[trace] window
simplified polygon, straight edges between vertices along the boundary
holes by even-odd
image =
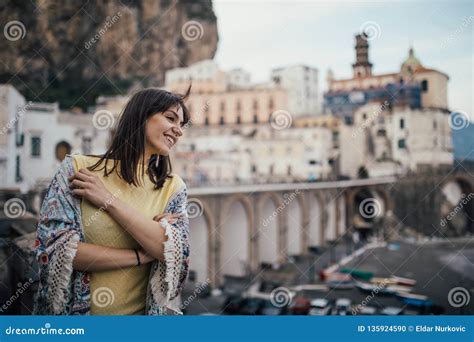
[[[270,98],[268,103],[268,107],[270,111],[273,111],[274,105],[274,103],[273,98]]]
[[[239,114],[241,110],[241,104],[240,100],[237,100],[236,105],[236,109]]]
[[[401,118],[400,121],[400,129],[404,129],[405,127],[405,122],[403,118]]]
[[[224,125],[224,117],[222,116],[220,116],[220,125]]]
[[[18,182],[22,181],[21,171],[21,167],[20,162],[21,162],[20,157],[18,154],[16,157],[15,170],[15,174],[16,182]]]
[[[292,172],[292,168],[291,165],[288,165],[287,168],[287,175],[290,176],[291,176]]]
[[[92,148],[92,138],[90,137],[84,136],[82,139],[82,150],[83,154],[91,154]]]
[[[41,155],[41,137],[36,136],[32,136],[31,139],[31,156],[34,157],[40,157]]]
[[[258,109],[258,101],[257,100],[253,100],[253,108],[256,112]]]
[[[421,85],[422,92],[427,92],[428,90],[428,81],[426,80],[422,80]]]
[[[406,149],[406,143],[405,139],[399,139],[398,142],[398,148],[401,149]]]

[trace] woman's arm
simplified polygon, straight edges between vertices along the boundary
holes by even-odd
[[[164,243],[167,239],[165,232],[160,223],[154,220],[145,218],[140,212],[126,204],[117,197],[112,195],[106,188],[98,176],[85,168],[80,170],[74,176],[70,178],[74,194],[85,198],[97,207],[104,210],[134,238],[153,259],[164,261]],[[170,215],[170,219],[175,220],[180,215]]]
[[[108,247],[87,243],[79,242],[77,251],[73,263],[73,269],[81,271],[89,271],[89,272],[110,270],[135,266],[137,265],[137,259],[135,251],[132,249],[124,249]],[[141,264],[146,264],[154,260],[153,258],[146,253],[142,249],[138,249],[139,256]]]

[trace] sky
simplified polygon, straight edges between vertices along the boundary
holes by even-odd
[[[353,77],[351,64],[355,61],[354,36],[364,27],[373,28],[374,37],[370,41],[369,57],[375,74],[398,71],[408,52],[410,46],[414,46],[415,54],[424,66],[442,71],[449,75],[448,98],[450,109],[464,112],[474,121],[473,84],[474,2],[452,1],[304,1],[285,0],[275,1],[253,0],[213,0],[214,8],[218,20],[219,42],[215,60],[224,71],[240,67],[250,72],[255,83],[268,80],[272,68],[296,64],[308,65],[319,69],[319,86],[323,92],[326,88],[326,75],[328,68],[332,69],[336,79]]]

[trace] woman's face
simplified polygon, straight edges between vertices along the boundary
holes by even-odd
[[[178,140],[182,135],[183,113],[181,106],[177,105],[170,108],[166,111],[162,113],[157,113],[151,116],[147,120],[145,129],[146,147],[152,154],[157,154],[165,156],[168,156],[171,150]]]

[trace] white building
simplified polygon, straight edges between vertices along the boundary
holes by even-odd
[[[2,137],[1,188],[16,188],[24,192],[35,187],[44,187],[49,181],[65,155],[77,153],[86,154],[99,154],[105,152],[110,134],[108,130],[101,130],[93,126],[93,114],[76,114],[60,111],[56,103],[29,103],[25,105],[25,99],[11,86],[2,86],[0,96],[2,102],[1,123],[14,122],[12,129],[6,129]],[[18,119],[14,120],[16,114]]]
[[[404,107],[386,108],[383,104],[371,103],[360,108],[354,113],[354,125],[342,125],[340,133],[340,165],[342,174],[355,178],[361,173],[367,173],[369,177],[373,177],[402,174],[408,171],[416,172],[427,168],[445,166],[451,166],[453,162],[453,149],[451,137],[451,129],[449,125],[449,116],[445,111],[438,109],[418,109],[414,110]]]
[[[310,115],[315,115],[320,113],[320,105],[318,81],[318,69],[303,65],[294,65],[292,66],[273,69],[271,73],[271,78],[273,82],[282,86],[288,93],[288,108],[291,114],[295,117]]]
[[[21,94],[11,85],[0,85],[0,175],[0,188],[18,188],[21,183],[19,175],[19,170],[21,166],[21,156],[19,152],[19,147],[23,144],[22,131],[22,118],[25,114],[27,108],[25,100]]]
[[[200,128],[194,127],[186,133],[180,141],[172,158],[173,168],[188,181],[194,184],[205,183],[211,184],[234,183],[252,183],[265,181],[276,182],[305,181],[327,179],[332,170],[329,161],[333,157],[332,142],[332,133],[330,129],[321,127],[293,128],[277,130],[268,125],[253,126],[249,125],[237,128]]]

